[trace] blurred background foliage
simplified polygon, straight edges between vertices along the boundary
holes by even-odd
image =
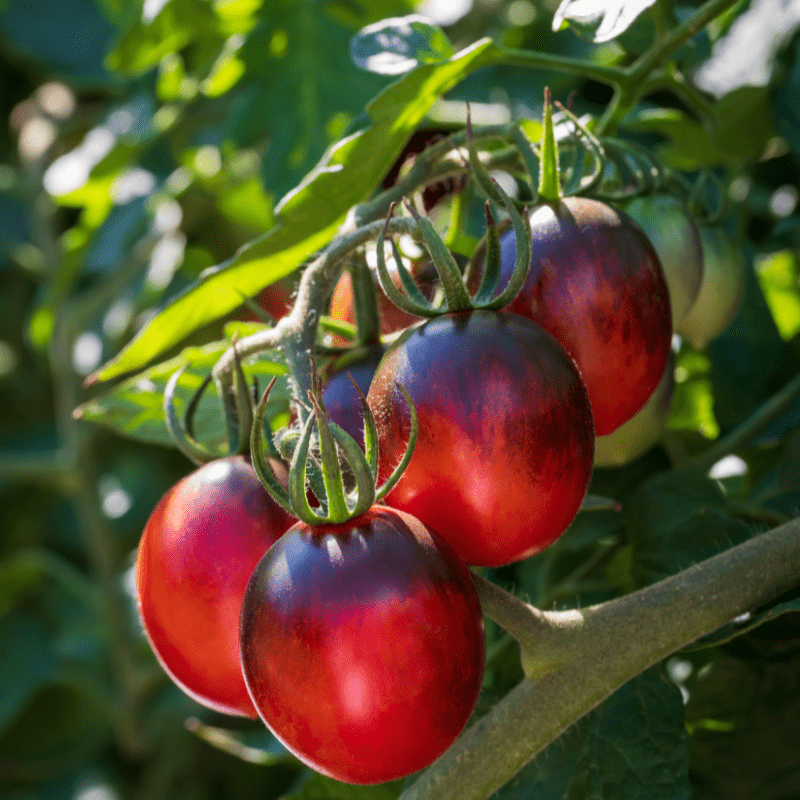
[[[673,26],[693,9],[661,0],[617,40],[593,45],[569,31],[552,32],[554,0],[461,0],[457,2],[276,0],[0,0],[0,266],[0,796],[13,800],[197,800],[216,798],[395,798],[402,786],[346,787],[313,775],[280,747],[260,724],[222,718],[196,705],[165,679],[140,631],[132,592],[132,567],[139,535],[159,496],[191,466],[145,423],[129,439],[73,417],[73,409],[99,395],[82,380],[119,351],[165,302],[273,225],[275,203],[317,163],[328,145],[358,126],[366,102],[393,79],[359,70],[350,60],[348,41],[364,24],[418,10],[442,24],[457,50],[486,35],[507,47],[529,48],[606,63],[624,63],[647,47],[657,26]],[[797,374],[800,363],[800,111],[800,13],[796,4],[743,0],[678,53],[682,68],[718,108],[710,120],[696,120],[669,89],[652,92],[623,126],[679,170],[715,169],[735,210],[725,219],[728,232],[747,259],[746,299],[731,327],[702,353],[683,345],[677,355],[677,385],[669,431],[661,444],[626,468],[596,470],[591,491],[620,501],[622,507],[581,513],[568,534],[542,555],[489,575],[542,607],[585,605],[643,586],[798,513],[800,502],[800,407],[795,404],[708,475],[677,467],[748,417]],[[800,798],[800,705],[800,618],[796,599],[788,596],[759,628],[679,655],[627,685],[534,761],[501,795],[516,798],[581,797],[605,775],[630,798]],[[596,81],[502,66],[478,69],[433,107],[425,124],[445,128],[461,122],[466,99],[480,121],[540,116],[543,85],[582,113],[601,114],[611,91]],[[522,678],[512,639],[488,623],[489,667],[478,714]],[[160,415],[160,393],[167,371],[156,369],[137,379],[138,392],[115,398],[118,427],[138,413],[146,422]],[[200,347],[223,337],[223,319],[194,333],[184,344]],[[213,345],[196,362],[199,374],[213,362]],[[635,716],[639,734],[626,733],[625,722]],[[631,771],[650,778],[637,789]]]

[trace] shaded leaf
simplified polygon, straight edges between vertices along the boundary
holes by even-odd
[[[311,774],[299,790],[283,796],[280,800],[395,800],[400,794],[403,783],[402,780],[371,786],[362,786],[343,783],[318,774]]]
[[[0,616],[0,642],[4,643],[4,654],[0,662],[0,731],[4,731],[33,695],[55,675],[56,665],[55,655],[47,632],[40,622],[31,617],[19,615]]]
[[[688,800],[690,793],[688,778],[689,747],[680,692],[666,677],[660,667],[654,667],[625,684],[600,705],[573,725],[523,770],[517,778],[497,793],[499,800],[640,800]]]
[[[409,71],[418,65],[440,63],[453,55],[455,51],[445,33],[438,26],[418,14],[399,18],[386,19],[362,29],[350,42],[350,55],[355,64],[365,70],[386,75],[395,75]]]
[[[692,650],[717,646],[749,632],[762,625],[775,619],[783,614],[800,611],[800,598],[780,603],[752,613],[746,613],[714,632],[694,642],[687,650]]]
[[[728,515],[725,496],[718,482],[695,470],[662,472],[645,483],[638,492],[629,498],[625,508],[626,528],[632,550],[632,574],[637,587],[646,586],[689,567],[749,538],[751,534],[747,526]]]

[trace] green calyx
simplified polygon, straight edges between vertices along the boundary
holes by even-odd
[[[416,441],[418,425],[416,411],[410,397],[404,388],[397,384],[409,407],[411,424],[408,446],[403,458],[384,484],[378,487],[378,441],[376,424],[363,393],[353,381],[361,402],[364,418],[364,452],[348,433],[328,419],[317,380],[309,394],[312,410],[299,434],[295,431],[281,437],[279,449],[290,458],[288,487],[281,484],[269,464],[263,432],[264,418],[268,397],[274,383],[273,379],[255,410],[250,443],[252,463],[258,477],[275,501],[290,513],[309,525],[339,524],[364,513],[393,488],[402,475],[411,458]],[[310,507],[307,492],[309,486],[320,505],[316,508]]]
[[[552,114],[552,105],[549,87],[545,87],[544,94],[543,129],[542,143],[540,149],[540,167],[538,192],[540,201],[555,204],[560,202],[562,198],[558,149],[554,129]]]
[[[178,383],[190,365],[186,363],[172,375],[165,388],[163,402],[163,410],[168,431],[177,448],[192,461],[199,465],[229,455],[240,455],[248,452],[250,435],[254,412],[254,398],[250,391],[234,341],[233,345],[235,356],[234,384],[229,395],[221,399],[227,442],[227,452],[215,452],[195,438],[193,420],[203,393],[212,380],[210,375],[205,378],[188,403],[183,418],[179,417],[176,407],[176,396]]]
[[[405,205],[416,222],[418,231],[430,254],[442,284],[444,298],[436,305],[425,297],[416,285],[408,269],[404,265],[394,238],[389,238],[402,289],[395,286],[391,279],[386,263],[384,248],[388,226],[393,214],[394,204],[390,209],[386,224],[377,239],[377,273],[383,291],[394,304],[409,313],[428,318],[450,313],[478,309],[492,310],[501,308],[513,301],[524,283],[530,268],[531,252],[531,238],[530,225],[527,212],[519,213],[506,193],[485,171],[476,156],[470,160],[474,171],[483,170],[479,183],[490,187],[490,198],[503,206],[508,214],[518,242],[524,243],[518,247],[514,270],[507,286],[496,296],[500,273],[500,246],[496,223],[487,205],[487,265],[480,288],[471,296],[465,278],[444,241],[427,218],[420,215],[410,204]]]

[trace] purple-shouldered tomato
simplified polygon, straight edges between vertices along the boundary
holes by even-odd
[[[670,350],[672,331],[668,290],[655,250],[640,228],[621,212],[602,202],[571,196],[555,204],[540,204],[531,212],[532,246],[531,268],[523,288],[506,310],[531,318],[551,333],[576,361],[591,399],[596,434],[605,436],[635,414],[645,403],[661,379]],[[511,274],[516,252],[515,234],[511,230],[501,238],[502,260],[501,287]]]
[[[380,446],[379,475],[385,479],[402,457],[410,429],[410,415],[396,382],[405,387],[416,407],[420,427],[413,455],[400,481],[386,497],[387,504],[412,514],[447,540],[468,564],[495,566],[518,561],[544,549],[563,533],[581,506],[592,470],[594,435],[589,397],[574,362],[550,334],[534,323],[515,314],[490,311],[470,311],[437,317],[408,330],[389,348],[374,377],[367,399],[376,421]]]
[[[266,554],[256,568],[245,593],[241,618],[241,656],[243,673],[255,705],[268,728],[302,761],[325,775],[354,784],[374,784],[404,776],[424,768],[449,747],[469,720],[481,688],[485,662],[485,642],[481,609],[469,572],[450,547],[408,514],[375,505],[364,514],[340,524],[311,526],[299,521]]]

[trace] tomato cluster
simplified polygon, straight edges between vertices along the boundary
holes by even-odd
[[[347,459],[360,439],[366,450],[363,468],[341,478],[337,502],[323,462],[324,499],[313,509],[306,503],[306,453],[293,459],[288,489],[275,490],[253,445],[253,465],[243,456],[217,460],[197,470],[171,489],[154,510],[142,537],[136,570],[141,616],[154,651],[174,681],[199,702],[219,711],[260,718],[295,755],[322,773],[351,783],[376,783],[407,775],[427,766],[455,741],[473,711],[483,679],[485,648],[481,608],[466,565],[500,566],[527,558],[553,543],[569,527],[586,494],[593,466],[625,463],[656,441],[669,413],[674,361],[670,356],[673,328],[700,347],[729,322],[741,291],[741,272],[720,263],[736,260],[716,234],[699,231],[681,206],[663,199],[633,202],[626,213],[596,200],[569,198],[539,205],[530,212],[531,259],[524,282],[519,264],[528,264],[512,230],[495,245],[499,288],[483,291],[488,298],[519,273],[521,289],[507,307],[460,307],[418,322],[411,314],[385,320],[391,330],[410,324],[386,350],[378,344],[348,370],[331,375],[299,439],[307,451],[316,419],[319,460],[326,462],[325,448]],[[348,503],[346,483],[361,490],[369,467],[374,482],[387,484],[383,502]],[[334,297],[331,315],[352,320],[351,287],[345,282]],[[658,228],[659,214],[668,220],[668,234]],[[299,509],[297,522],[280,505]],[[370,457],[376,433],[379,456]],[[725,283],[730,299],[719,302]]]

